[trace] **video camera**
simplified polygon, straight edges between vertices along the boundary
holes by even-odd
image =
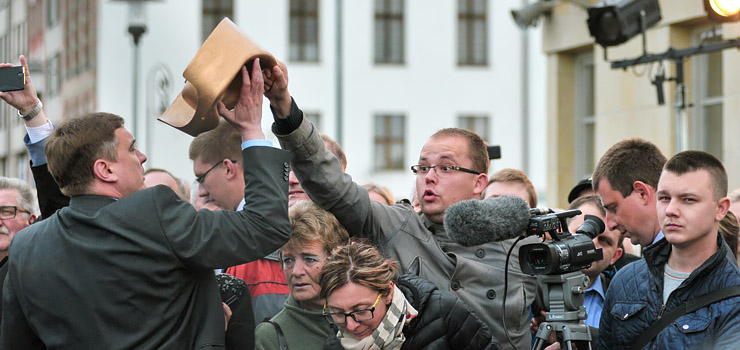
[[[592,239],[604,232],[605,227],[604,222],[596,216],[586,215],[584,222],[573,234],[568,232],[566,219],[581,214],[581,210],[571,210],[555,213],[532,208],[526,235],[537,235],[544,238],[546,233],[550,233],[551,241],[525,245],[520,248],[520,266],[523,272],[533,275],[543,275],[538,283],[538,288],[542,293],[542,301],[545,312],[545,321],[539,325],[532,348],[538,350],[544,348],[553,331],[562,338],[561,346],[569,350],[576,344],[590,349],[592,338],[587,326],[580,322],[587,319],[587,309],[583,306],[585,290],[589,283],[589,278],[580,270],[590,267],[593,262],[603,259],[602,248],[596,248]]]
[[[596,248],[592,240],[605,229],[605,223],[599,218],[592,215],[586,215],[584,222],[574,234],[568,232],[565,219],[581,214],[580,210],[571,210],[554,213],[548,212],[544,213],[539,209],[530,210],[531,217],[527,229],[527,236],[534,235],[544,237],[545,233],[549,233],[552,240],[545,242],[525,245],[520,248],[519,257],[520,266],[523,272],[531,275],[552,274],[562,274],[577,271],[590,267],[591,263],[603,259],[603,253],[601,248]]]

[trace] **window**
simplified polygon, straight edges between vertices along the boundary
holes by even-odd
[[[404,0],[375,0],[375,42],[374,59],[375,63],[394,63],[396,64],[404,62]]]
[[[701,55],[693,56],[690,61],[693,74],[693,90],[694,107],[689,109],[691,116],[690,122],[692,126],[687,130],[684,126],[684,133],[690,132],[690,148],[705,151],[723,160],[723,66],[722,51]],[[707,28],[701,28],[695,32],[694,44],[698,44],[702,41],[701,37],[707,37]],[[705,40],[704,43],[715,42],[722,40],[721,35],[713,35]]]
[[[583,179],[591,176],[595,165],[595,113],[594,90],[595,86],[594,71],[594,61],[592,52],[576,55],[574,69],[574,119],[575,130],[574,137],[575,152],[574,159],[574,167],[575,183]]]
[[[376,170],[403,170],[405,162],[404,160],[405,148],[405,117],[402,115],[376,115],[375,120],[374,145],[374,163]]]
[[[487,0],[458,0],[458,65],[487,65],[487,55],[488,51],[487,38]]]
[[[319,13],[318,8],[318,0],[290,0],[290,15],[289,32],[290,37],[289,56],[292,61],[298,61],[317,62],[319,59],[318,17]]]
[[[80,0],[78,1],[66,1],[66,15],[64,18],[64,34],[65,46],[63,64],[63,71],[65,80],[71,79],[95,66],[95,57],[96,25],[95,21],[96,7],[96,1],[90,0]]]
[[[4,58],[9,56],[9,52],[7,47],[8,43],[8,35],[0,35],[0,57]]]
[[[26,22],[25,22],[19,25],[19,46],[20,50],[16,56],[16,57],[27,52],[28,52],[28,48],[27,29]]]
[[[321,114],[317,113],[304,112],[304,117],[308,119],[314,126],[317,130],[322,130],[320,123],[321,121],[320,115]]]
[[[46,3],[47,4],[46,13],[47,27],[51,28],[58,24],[60,17],[59,4],[59,0],[47,0]]]
[[[224,17],[233,18],[233,0],[202,0],[202,41],[205,41],[211,33]]]
[[[462,116],[458,117],[458,128],[464,129],[472,131],[479,135],[484,141],[489,141],[489,118],[486,116],[477,116],[470,115],[466,116]]]
[[[29,181],[29,171],[30,169],[29,160],[26,152],[17,153],[16,157],[17,173],[16,177],[24,181]]]
[[[47,82],[46,83],[46,93],[49,97],[53,97],[59,94],[61,87],[61,61],[60,54],[56,53],[48,62],[48,72],[46,75]]]

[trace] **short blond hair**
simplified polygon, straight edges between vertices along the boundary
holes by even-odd
[[[526,174],[520,170],[511,168],[506,168],[498,171],[489,178],[488,186],[495,182],[513,182],[522,184],[526,188],[528,195],[528,201],[531,208],[537,207],[538,199],[536,190]]]
[[[349,234],[345,228],[339,222],[334,215],[312,202],[303,200],[296,203],[289,208],[289,216],[291,227],[291,236],[288,242],[278,251],[282,262],[282,252],[287,249],[294,249],[311,242],[320,242],[324,248],[327,255],[336,247],[340,245],[345,244],[349,241]]]

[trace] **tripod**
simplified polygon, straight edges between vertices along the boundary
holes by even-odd
[[[573,342],[585,342],[590,350],[592,339],[587,327],[579,322],[587,318],[586,310],[583,305],[585,289],[589,282],[589,278],[579,271],[562,274],[543,275],[540,284],[544,296],[543,301],[547,311],[545,322],[540,324],[532,350],[542,350],[553,331],[562,336],[563,342],[569,350],[573,350]]]

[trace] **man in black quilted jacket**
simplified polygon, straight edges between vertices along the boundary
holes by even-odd
[[[625,349],[633,346],[642,333],[649,329],[656,329],[654,322],[687,302],[727,287],[740,286],[740,271],[732,258],[727,253],[730,249],[718,232],[720,222],[727,213],[730,203],[727,193],[727,174],[721,162],[710,154],[699,151],[686,151],[677,154],[665,163],[657,188],[657,216],[665,238],[643,250],[646,258],[628,265],[617,273],[608,290],[601,319],[596,349]],[[736,296],[721,300],[680,316],[644,344],[650,349],[736,349],[740,336],[740,297]]]

